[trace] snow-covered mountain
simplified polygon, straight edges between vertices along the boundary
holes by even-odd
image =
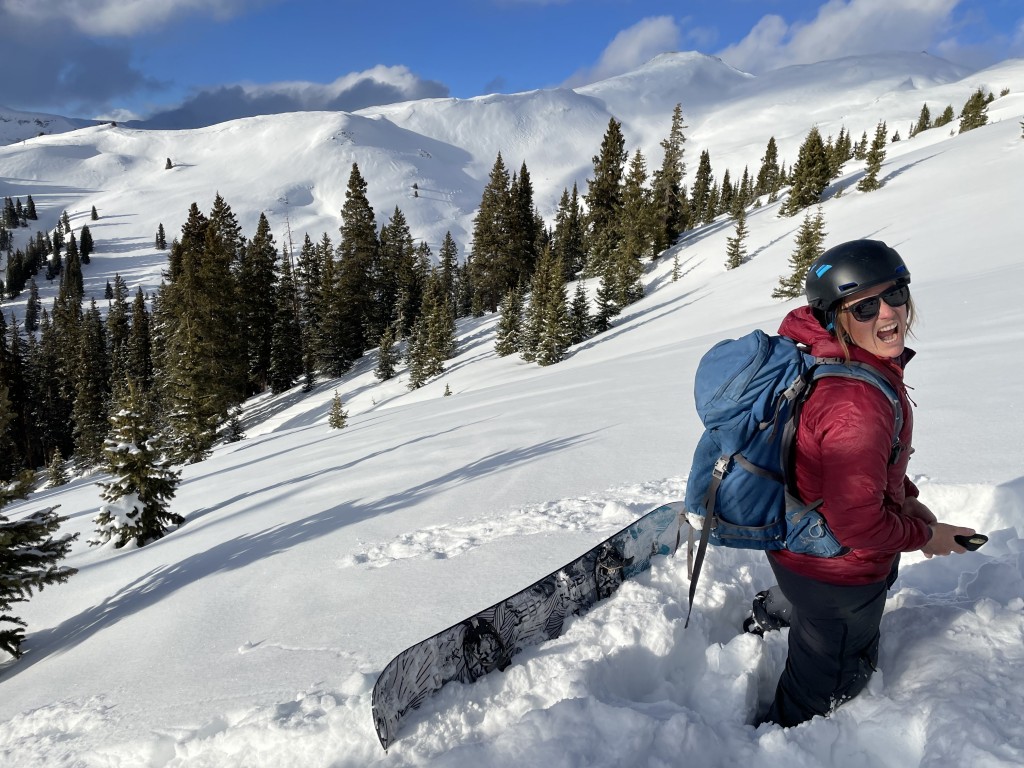
[[[1024,60],[969,74],[926,55],[896,55],[793,68],[755,79],[699,54],[663,55],[635,73],[581,89],[410,103],[357,114],[308,113],[251,118],[195,131],[147,131],[100,125],[0,148],[0,193],[35,200],[44,227],[67,208],[75,225],[89,223],[97,248],[86,270],[86,290],[96,297],[116,272],[134,286],[156,287],[165,256],[151,247],[158,222],[175,235],[193,200],[205,211],[219,190],[252,236],[259,211],[267,211],[281,243],[286,215],[294,235],[336,234],[349,168],[358,162],[380,225],[398,204],[417,236],[436,244],[448,229],[464,248],[481,191],[498,150],[512,169],[526,160],[542,212],[549,216],[564,185],[584,184],[610,116],[621,119],[629,150],[640,146],[654,169],[675,102],[684,105],[689,167],[706,147],[717,175],[754,170],[771,134],[788,165],[812,123],[827,133],[872,131],[879,119],[905,134],[925,102],[935,116],[949,103],[957,110],[977,86],[996,93],[987,126],[959,136],[944,127],[889,145],[877,192],[856,192],[862,164],[849,162],[822,203],[829,243],[862,236],[883,238],[906,256],[921,320],[907,380],[917,405],[912,475],[939,518],[984,530],[992,539],[979,553],[928,560],[908,552],[883,621],[880,667],[867,691],[833,715],[792,730],[747,725],[758,703],[769,699],[785,657],[785,633],[761,638],[737,634],[752,595],[772,578],[762,555],[731,549],[710,553],[690,628],[683,630],[688,585],[685,557],[667,558],[585,616],[571,620],[563,637],[522,653],[505,673],[446,689],[411,717],[386,756],[377,743],[368,703],[375,678],[394,654],[561,566],[662,500],[681,497],[700,428],[690,396],[695,363],[712,342],[759,327],[772,331],[793,303],[773,301],[769,293],[786,269],[799,219],[779,217],[777,202],[749,211],[746,264],[726,272],[727,218],[693,231],[646,270],[646,296],[559,364],[544,368],[493,353],[494,316],[464,320],[449,370],[419,390],[407,391],[405,375],[377,383],[372,351],[346,377],[247,404],[244,439],[185,469],[174,507],[186,525],[141,550],[86,547],[100,500],[96,476],[82,477],[3,511],[15,516],[55,503],[81,537],[68,561],[80,573],[16,608],[29,625],[24,658],[0,667],[0,762],[14,766],[567,766],[1012,766],[1024,760],[1024,453],[1019,440],[1024,332],[1024,219],[1014,215],[1024,176]],[[336,390],[350,415],[339,432],[325,423]],[[22,311],[21,299],[3,303],[4,313]]]
[[[407,217],[414,236],[438,247],[449,229],[463,253],[469,244],[474,212],[498,152],[511,171],[527,163],[539,211],[550,223],[562,191],[578,184],[582,192],[611,117],[621,122],[629,153],[641,149],[652,173],[661,161],[660,143],[668,134],[674,104],[681,103],[686,124],[688,168],[694,172],[701,150],[708,149],[717,179],[728,169],[736,182],[746,166],[755,175],[769,137],[775,136],[781,159],[791,164],[811,125],[818,125],[823,136],[836,135],[843,127],[857,138],[883,119],[905,136],[926,101],[936,116],[948,103],[958,110],[979,85],[997,93],[1014,82],[1013,63],[973,73],[927,54],[896,54],[787,68],[758,77],[739,72],[715,58],[693,52],[664,54],[635,71],[575,90],[557,89],[459,99],[427,99],[348,113],[296,113],[247,118],[196,130],[154,131],[103,124],[0,148],[0,193],[43,200],[52,225],[61,211],[86,212],[93,205],[110,216],[121,215],[119,196],[131,189],[132,215],[118,236],[139,244],[150,242],[160,222],[170,234],[179,230],[193,201],[207,212],[216,191],[233,207],[247,231],[253,232],[260,212],[266,212],[280,241],[288,223],[294,236],[336,234],[350,166],[356,162],[369,186],[368,195],[382,225],[397,205]],[[164,172],[168,157],[176,168]]]
[[[94,125],[96,121],[64,117],[41,113],[32,113],[15,110],[0,106],[0,146],[20,142],[42,135],[57,134],[75,130],[88,125]]]

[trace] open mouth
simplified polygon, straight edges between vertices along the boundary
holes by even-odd
[[[884,326],[877,331],[876,336],[884,343],[892,343],[898,340],[900,335],[898,323],[893,322]]]

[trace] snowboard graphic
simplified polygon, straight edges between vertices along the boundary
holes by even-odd
[[[682,500],[660,505],[570,563],[502,601],[399,653],[380,674],[372,692],[372,711],[379,740],[385,750],[396,740],[402,719],[448,682],[471,682],[495,669],[505,670],[514,655],[525,648],[560,636],[565,617],[582,613],[598,601],[611,595],[623,581],[648,569],[653,556],[674,554],[679,543],[684,504]]]

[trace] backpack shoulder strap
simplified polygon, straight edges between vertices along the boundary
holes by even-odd
[[[904,421],[903,410],[898,393],[885,376],[870,365],[857,361],[846,362],[839,358],[817,358],[811,372],[812,380],[829,377],[840,377],[856,379],[873,385],[883,394],[893,410],[894,423],[889,464],[893,464],[897,461],[902,450],[899,440]]]

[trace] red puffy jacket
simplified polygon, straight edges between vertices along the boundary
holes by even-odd
[[[820,509],[835,537],[851,551],[836,558],[823,558],[783,551],[771,553],[779,564],[803,576],[838,585],[862,585],[886,580],[898,552],[920,549],[932,535],[925,521],[902,514],[904,498],[918,495],[918,490],[906,475],[911,449],[913,417],[903,380],[903,366],[915,354],[907,348],[898,359],[882,359],[852,345],[851,359],[866,363],[883,373],[899,394],[905,418],[899,440],[902,448],[897,462],[888,464],[892,446],[893,412],[884,395],[870,383],[844,378],[825,378],[818,381],[810,398],[805,403],[796,437],[795,482],[803,501],[824,499]],[[822,357],[843,357],[837,339],[821,327],[807,306],[788,313],[778,332],[810,347],[812,354]]]

